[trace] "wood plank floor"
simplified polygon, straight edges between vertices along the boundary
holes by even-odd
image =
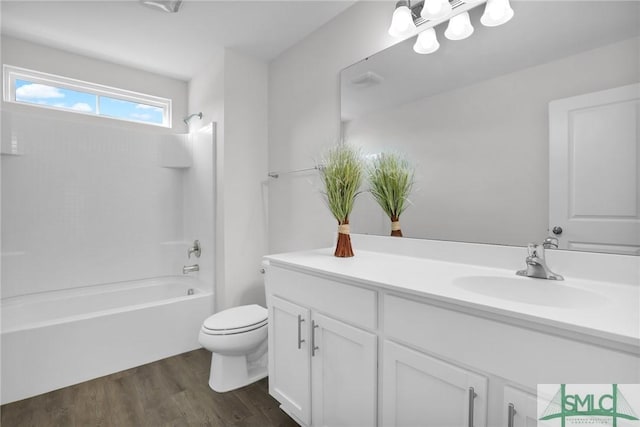
[[[213,391],[207,386],[210,361],[210,352],[200,349],[31,398],[1,406],[1,426],[7,427],[35,426],[39,427],[58,426],[64,427],[83,426],[133,427],[144,426],[228,426],[239,427],[298,426],[295,422],[278,408],[278,404],[268,393],[267,379],[235,391],[220,394]]]

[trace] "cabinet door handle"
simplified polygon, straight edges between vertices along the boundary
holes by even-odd
[[[513,403],[509,403],[508,406],[508,422],[507,427],[514,427],[514,419],[516,412],[515,408]]]
[[[302,318],[302,315],[298,315],[298,328],[297,332],[298,344],[297,343],[298,349],[301,349],[301,345],[306,341],[303,339],[302,338],[302,329],[301,325],[305,320],[306,319]]]
[[[311,339],[312,357],[314,357],[317,349],[318,351],[319,349],[320,348],[315,345],[315,329],[319,327],[320,326],[314,322],[316,321],[312,320],[312,332]]]
[[[474,400],[477,395],[474,390],[474,387],[469,387],[468,392],[468,408],[469,412],[468,417],[468,427],[474,427]]]

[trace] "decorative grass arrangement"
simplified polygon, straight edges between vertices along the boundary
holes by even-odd
[[[391,221],[391,236],[395,236],[402,237],[402,233],[399,220],[400,216],[409,205],[408,197],[411,192],[414,182],[414,167],[402,156],[396,153],[383,153],[374,158],[368,166],[367,171],[368,179],[371,187],[370,192],[374,198],[383,210],[389,217]]]
[[[349,232],[349,216],[353,208],[355,199],[359,192],[363,177],[363,167],[359,150],[347,144],[338,144],[327,151],[318,167],[325,189],[323,193],[328,207],[339,224],[337,244],[334,255],[338,257],[354,257]]]

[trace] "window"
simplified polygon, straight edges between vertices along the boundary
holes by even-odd
[[[4,101],[12,102],[85,114],[168,127],[171,127],[171,100],[68,78],[10,66],[5,64],[3,68],[4,80]]]

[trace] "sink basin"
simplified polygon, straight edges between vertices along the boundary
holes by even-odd
[[[606,298],[602,295],[586,290],[569,286],[565,282],[516,276],[512,277],[496,276],[465,276],[453,279],[453,286],[478,294],[494,298],[541,306],[568,308],[583,308],[606,304]]]

